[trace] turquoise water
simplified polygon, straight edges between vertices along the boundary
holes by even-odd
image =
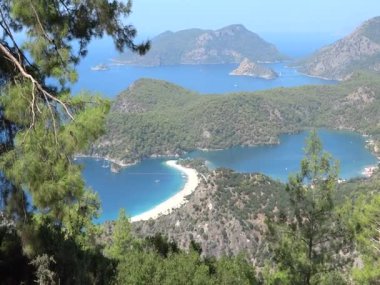
[[[117,217],[119,209],[124,207],[129,215],[133,216],[144,212],[169,198],[180,190],[186,182],[186,178],[177,170],[166,165],[165,160],[161,159],[148,159],[127,168],[123,169],[118,173],[111,172],[107,161],[88,158],[81,158],[76,161],[84,165],[83,174],[86,184],[98,193],[102,204],[102,213],[100,221],[114,219]]]
[[[180,172],[167,166],[162,159],[147,159],[138,164],[124,169],[119,173],[113,173],[107,168],[103,168],[105,163],[103,160],[97,161],[93,159],[88,158],[78,160],[85,165],[83,173],[86,183],[99,193],[103,209],[103,214],[100,220],[115,219],[119,208],[124,207],[131,216],[139,214],[154,207],[161,202],[167,199],[180,190],[185,183],[185,179]],[[240,172],[260,172],[285,182],[289,174],[297,172],[302,158],[307,132],[302,132],[297,134],[287,135],[281,135],[279,145],[248,147],[237,147],[226,150],[216,151],[195,151],[183,157],[201,158],[205,159],[211,168],[220,167],[228,167]],[[325,149],[340,161],[340,177],[347,179],[360,176],[365,166],[377,164],[377,160],[365,146],[365,139],[357,133],[321,130],[319,132]]]
[[[299,171],[299,165],[304,155],[303,151],[308,134],[308,132],[302,132],[294,135],[281,135],[279,145],[270,145],[251,147],[235,147],[230,149],[217,151],[196,151],[189,154],[188,157],[193,158],[200,158],[205,159],[209,168],[225,167],[240,172],[259,172],[280,180],[285,182],[288,178],[289,174]],[[327,130],[319,130],[318,134],[323,143],[324,150],[332,154],[334,158],[340,162],[340,178],[347,179],[360,176],[365,167],[369,165],[377,165],[377,159],[365,146],[365,139],[357,133]]]
[[[292,68],[287,68],[285,63],[279,63],[267,64],[281,76],[277,79],[269,80],[232,76],[228,75],[237,65],[230,64],[218,65],[183,65],[156,67],[146,67],[112,66],[108,71],[91,71],[91,67],[103,63],[110,63],[110,59],[116,56],[110,41],[101,41],[78,66],[79,80],[72,88],[74,93],[84,89],[96,92],[107,97],[112,98],[125,89],[134,81],[141,78],[152,78],[166,80],[192,90],[202,93],[220,93],[263,90],[278,87],[289,87],[310,84],[335,84],[335,82],[304,76]],[[119,208],[124,207],[131,217],[150,209],[179,191],[185,183],[185,179],[177,170],[167,167],[162,159],[147,159],[138,164],[123,170],[117,174],[110,172],[109,168],[104,168],[105,162],[87,158],[77,160],[85,166],[83,172],[86,183],[99,193],[102,204],[103,212],[100,221],[116,218]],[[206,152],[196,151],[186,156],[205,158],[210,167],[227,167],[242,172],[261,172],[280,180],[285,181],[289,174],[297,171],[302,154],[306,132],[294,135],[285,135],[281,137],[281,144],[272,146],[261,146],[249,148],[238,147],[226,150]],[[365,147],[365,141],[361,136],[352,133],[334,132],[323,130],[320,134],[326,149],[341,161],[341,177],[348,178],[360,176],[364,166],[376,164],[376,159]],[[299,45],[295,51],[292,44],[286,51],[294,51],[296,56],[306,55],[304,45]],[[284,43],[290,42],[285,38]]]

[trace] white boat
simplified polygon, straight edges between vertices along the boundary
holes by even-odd
[[[104,64],[101,64],[91,67],[91,70],[94,71],[104,71],[109,70],[109,66]]]

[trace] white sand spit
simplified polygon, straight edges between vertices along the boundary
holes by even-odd
[[[171,213],[174,209],[178,208],[187,202],[187,200],[185,197],[189,195],[195,190],[199,183],[198,174],[196,170],[178,165],[176,160],[170,160],[166,161],[167,165],[171,167],[175,168],[186,175],[187,180],[182,190],[177,193],[165,201],[151,209],[141,214],[132,217],[130,222],[133,222],[159,218],[157,217]]]

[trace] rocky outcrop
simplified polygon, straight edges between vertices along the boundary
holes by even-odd
[[[257,78],[268,79],[266,80],[274,79],[278,77],[277,73],[271,69],[253,62],[251,61],[247,58],[245,58],[240,64],[237,68],[230,72],[230,75],[243,76],[248,76]]]
[[[157,219],[133,223],[133,228],[136,233],[143,237],[161,233],[178,243],[181,248],[187,249],[192,239],[201,245],[203,254],[207,256],[218,256],[234,254],[245,251],[253,263],[258,265],[267,252],[264,242],[264,236],[267,227],[265,221],[267,216],[277,215],[279,208],[286,212],[286,194],[284,190],[284,185],[260,174],[240,174],[227,170],[209,171],[202,167],[203,171],[198,169],[201,181],[195,192],[188,197],[188,202],[180,208],[175,210],[169,215],[162,216]]]
[[[348,36],[338,41],[333,44],[323,48],[301,63],[300,70],[309,75],[338,80],[345,80],[349,78],[355,70],[367,70],[378,71],[380,64],[380,33],[377,31],[380,30],[380,17],[376,17],[366,22],[352,33]]]
[[[372,103],[375,99],[375,93],[371,88],[364,86],[362,86],[357,89],[357,90],[350,94],[346,97],[347,102],[351,104],[359,104],[366,105]]]

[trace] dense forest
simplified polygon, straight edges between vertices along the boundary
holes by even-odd
[[[106,133],[92,147],[90,153],[123,161],[129,163],[154,155],[173,155],[196,149],[222,149],[240,145],[274,144],[278,142],[278,136],[283,133],[290,133],[312,128],[323,127],[355,131],[370,135],[377,141],[380,137],[380,130],[378,122],[380,121],[380,80],[377,74],[362,71],[357,73],[349,80],[336,85],[306,86],[291,88],[280,88],[257,92],[220,95],[200,95],[164,81],[148,79],[142,79],[136,82],[127,90],[119,95],[113,103],[106,121]]]
[[[85,152],[90,145],[105,132],[109,101],[87,94],[71,96],[68,85],[77,80],[76,66],[87,53],[87,47],[91,40],[107,35],[112,37],[118,50],[128,49],[143,54],[149,50],[150,42],[135,44],[136,28],[122,23],[131,11],[131,2],[92,0],[5,0],[0,3],[0,74],[1,78],[0,115],[1,142],[0,147],[1,196],[0,227],[0,284],[341,284],[377,284],[380,277],[378,225],[380,206],[377,175],[371,181],[350,183],[350,199],[338,198],[338,169],[334,160],[325,153],[315,131],[311,133],[299,173],[289,178],[289,182],[283,185],[259,174],[241,176],[226,170],[214,174],[218,193],[237,207],[241,204],[233,192],[234,187],[250,201],[249,189],[259,189],[263,195],[265,222],[266,259],[255,267],[246,253],[222,255],[215,257],[204,254],[200,245],[191,240],[186,248],[179,246],[175,240],[156,234],[145,237],[135,235],[125,213],[121,210],[119,219],[111,226],[95,224],[94,219],[99,215],[100,203],[95,192],[85,187],[81,174],[81,167],[73,162],[76,154]],[[322,101],[321,91],[306,87],[292,90],[297,94],[285,99],[287,90],[278,89],[267,100],[266,93],[232,95],[221,99],[216,97],[198,97],[192,93],[185,96],[197,98],[184,104],[185,108],[201,109],[202,105],[209,107],[203,119],[218,123],[211,118],[227,110],[230,100],[244,109],[261,102],[272,103],[272,97],[283,101],[286,109],[292,104],[297,111],[299,93],[309,97],[310,105],[296,114],[308,116],[315,106],[328,107]],[[369,74],[360,74],[356,78],[375,93],[369,92],[372,104],[366,108],[366,115],[376,116],[377,81]],[[346,96],[345,90],[358,91],[357,83],[349,83],[335,87],[323,87],[323,94],[334,96]],[[169,92],[161,95],[166,102],[162,107],[183,113],[177,100],[171,100]],[[363,118],[355,128],[375,134]],[[27,37],[21,46],[14,38],[18,32],[24,33]],[[232,131],[227,128],[226,134],[211,142],[216,147]],[[347,98],[349,103],[369,97],[358,94]],[[363,117],[353,106],[347,109],[350,114]],[[282,124],[273,125],[274,135],[281,130]],[[209,131],[223,132],[219,124]],[[147,101],[145,108],[156,103],[143,96]],[[244,219],[249,213],[234,211]],[[324,122],[338,119],[329,114]],[[161,115],[153,112],[150,116],[155,120]],[[351,122],[349,117],[342,117],[342,123]],[[294,116],[281,110],[280,116]],[[280,196],[278,202],[267,197]],[[264,134],[265,125],[256,132]],[[131,117],[127,124],[138,123]],[[244,143],[249,143],[249,138],[242,136]],[[260,119],[264,115],[253,113]],[[236,142],[227,140],[228,145]],[[271,123],[262,119],[263,124]]]

